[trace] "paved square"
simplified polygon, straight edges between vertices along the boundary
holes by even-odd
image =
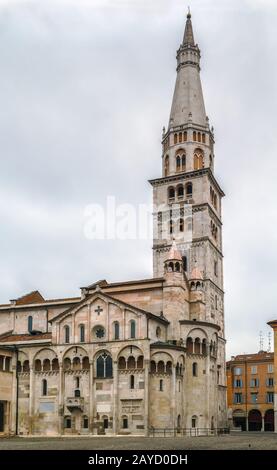
[[[233,433],[233,434],[216,437],[191,437],[154,438],[132,437],[81,437],[67,438],[63,437],[51,438],[6,438],[0,439],[0,450],[214,450],[248,450],[277,450],[277,434],[271,433]]]

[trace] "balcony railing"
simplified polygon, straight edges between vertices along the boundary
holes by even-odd
[[[149,427],[149,436],[154,437],[169,437],[188,436],[192,437],[203,436],[214,436],[226,434],[230,433],[230,428],[213,428],[215,429],[209,428],[159,428]]]
[[[84,406],[84,398],[80,397],[68,397],[65,402],[65,406],[71,411],[75,409],[78,409],[83,410]]]

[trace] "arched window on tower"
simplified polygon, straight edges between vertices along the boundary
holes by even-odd
[[[182,217],[179,221],[179,230],[180,232],[184,232],[184,220]]]
[[[182,139],[183,135],[182,132],[179,132],[179,143],[182,143]]]
[[[176,161],[176,170],[178,173],[181,169],[181,157],[178,155],[177,154]]]
[[[182,257],[183,265],[183,269],[186,273],[187,271],[188,266],[187,261],[187,257],[185,256]]]
[[[184,134],[184,140],[186,143],[187,139],[187,131],[185,131]]]
[[[191,197],[193,193],[193,187],[192,183],[187,183],[186,186],[186,195],[187,197]]]
[[[183,185],[179,185],[177,189],[177,192],[178,198],[182,198],[184,195],[184,189]]]
[[[196,132],[194,130],[193,135],[193,141],[196,141],[197,140],[196,136]]]
[[[169,187],[168,190],[168,196],[170,200],[176,199],[175,198],[175,188],[173,187]]]
[[[200,149],[196,149],[194,153],[194,170],[198,170],[204,168],[204,158],[203,151]]]
[[[195,361],[192,365],[192,375],[195,377],[199,376],[198,375],[198,365]]]
[[[197,137],[198,142],[201,142],[201,134],[202,133],[198,132]]]
[[[184,171],[186,170],[186,158],[185,154],[182,155],[181,164],[181,170]]]
[[[174,135],[174,144],[177,144],[178,140],[178,136],[176,132]]]

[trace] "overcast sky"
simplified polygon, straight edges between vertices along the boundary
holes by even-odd
[[[85,207],[92,203],[105,204],[107,195],[115,195],[117,203],[151,203],[151,188],[146,180],[161,176],[161,130],[168,120],[176,74],[175,54],[183,35],[187,3],[181,0],[0,0],[0,213],[1,219],[0,242],[0,301],[4,303],[36,288],[47,298],[79,295],[79,287],[103,278],[113,281],[150,277],[152,269],[151,240],[121,241],[108,240],[98,241],[87,240],[84,235]],[[268,321],[277,318],[277,182],[277,132],[276,117],[277,95],[277,1],[271,0],[190,0],[195,37],[202,52],[202,81],[207,112],[216,135],[216,175],[227,196],[224,201],[225,311],[228,355],[259,351],[259,330],[265,333],[264,347],[267,347]]]

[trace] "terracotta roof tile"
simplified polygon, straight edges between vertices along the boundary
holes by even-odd
[[[31,292],[24,295],[14,300],[15,304],[18,305],[23,305],[28,304],[39,303],[44,302],[44,299],[38,290]]]
[[[11,342],[15,342],[13,343],[19,342],[26,341],[43,340],[50,339],[51,341],[52,335],[51,333],[41,333],[43,334],[38,334],[34,335],[28,334],[8,335],[0,338],[0,343]]]

